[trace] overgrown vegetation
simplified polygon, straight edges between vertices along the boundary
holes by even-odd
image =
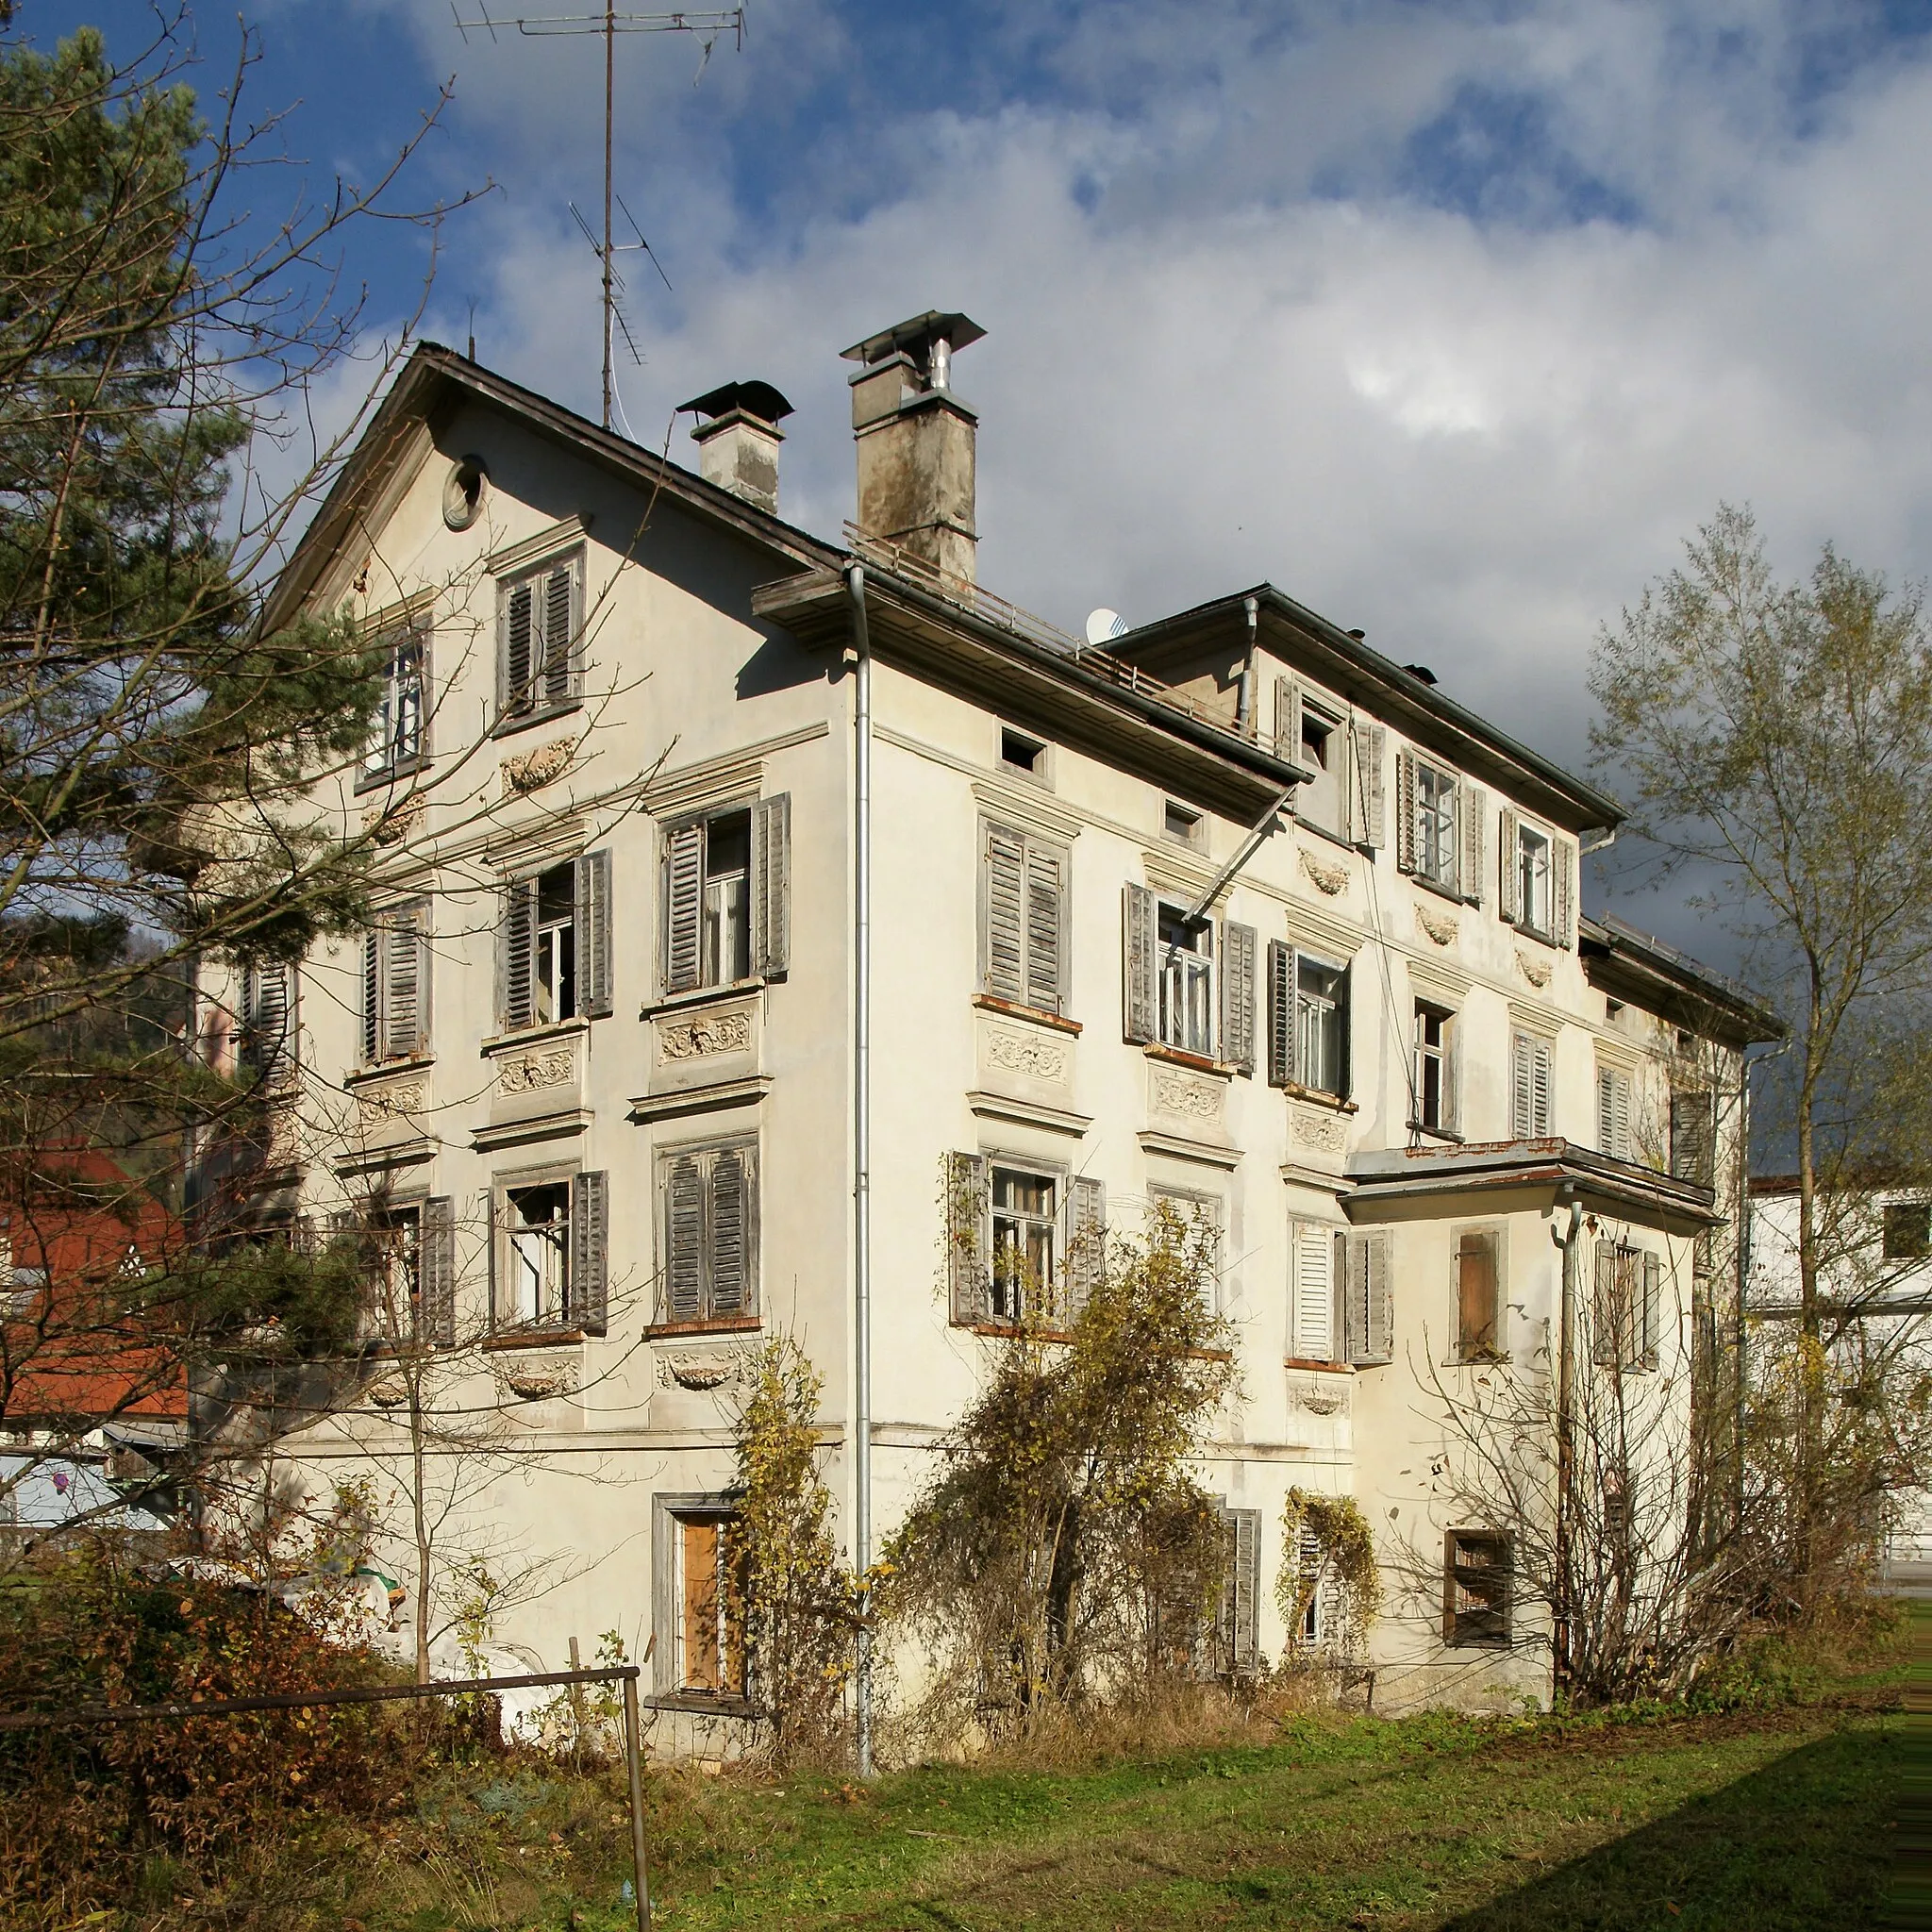
[[[1353,1497],[1324,1495],[1293,1486],[1284,1498],[1282,1551],[1276,1584],[1276,1601],[1291,1643],[1315,1611],[1319,1623],[1325,1609],[1331,1621],[1325,1635],[1318,1628],[1323,1649],[1349,1657],[1361,1652],[1382,1600],[1381,1571],[1371,1526]]]
[[[1227,1327],[1215,1313],[1218,1230],[1163,1207],[1144,1240],[1114,1240],[1098,1267],[1082,1264],[1082,1294],[1067,1281],[1023,1286],[1021,1320],[992,1343],[985,1387],[949,1436],[940,1474],[915,1501],[885,1551],[882,1609],[920,1641],[929,1669],[923,1692],[906,1714],[908,1749],[1023,1736],[1059,1712],[1113,1698],[1145,1695],[1159,1681],[1237,1662],[1216,1655],[1216,1609],[1224,1559],[1222,1521],[1190,1471],[1212,1417],[1237,1388]],[[1020,1257],[994,1260],[1017,1271]]]

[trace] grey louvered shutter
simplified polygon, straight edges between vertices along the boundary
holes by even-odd
[[[1551,1133],[1552,1050],[1549,1041],[1536,1038],[1532,1044],[1531,1088],[1532,1105],[1531,1135],[1536,1138],[1545,1138]]]
[[[1267,951],[1268,1024],[1268,1077],[1272,1085],[1282,1086],[1298,1083],[1297,1028],[1295,1023],[1295,956],[1292,947],[1280,941],[1270,941]]]
[[[1071,1183],[1068,1195],[1067,1271],[1069,1315],[1077,1318],[1104,1274],[1106,1237],[1106,1193],[1104,1182],[1091,1176],[1076,1176]]]
[[[791,903],[791,800],[788,792],[758,800],[752,813],[753,973],[769,979],[783,976],[789,970]]]
[[[1227,1508],[1222,1512],[1225,1537],[1226,1569],[1224,1578],[1221,1627],[1222,1638],[1220,1666],[1224,1673],[1239,1676],[1252,1675],[1259,1669],[1258,1606],[1260,1588],[1261,1511],[1248,1508]]]
[[[1299,762],[1302,751],[1302,714],[1300,688],[1291,679],[1285,676],[1276,678],[1274,717],[1275,723],[1274,750],[1277,758],[1290,762]]]
[[[575,641],[574,588],[576,572],[573,563],[567,563],[549,572],[543,581],[543,652],[542,702],[547,706],[562,706],[573,697]]]
[[[259,1085],[264,1091],[279,1091],[291,1084],[295,1071],[294,1035],[295,1029],[294,968],[288,963],[275,962],[248,969],[243,978],[244,1056],[257,1072]]]
[[[512,586],[503,599],[503,638],[499,664],[499,711],[504,717],[514,716],[529,708],[537,624],[533,585],[527,581]]]
[[[500,970],[499,1010],[502,1026],[508,1031],[530,1024],[535,1013],[534,992],[536,905],[537,884],[533,878],[514,882],[505,889],[499,952]]]
[[[1532,1134],[1533,1085],[1533,1042],[1528,1035],[1517,1033],[1512,1035],[1510,1082],[1510,1134],[1513,1139],[1527,1139]]]
[[[1365,1363],[1382,1363],[1393,1359],[1393,1307],[1391,1267],[1392,1237],[1386,1228],[1369,1232],[1364,1240],[1365,1283],[1365,1353],[1362,1358]]]
[[[1064,1004],[1066,893],[1065,856],[1029,840],[1025,855],[1025,958],[1024,999],[1026,1005],[1044,1012],[1059,1013]]]
[[[1253,927],[1227,921],[1223,929],[1222,992],[1222,1058],[1246,1075],[1254,1073],[1256,1060],[1257,1000],[1257,935]]]
[[[1355,843],[1380,850],[1386,842],[1386,808],[1384,765],[1386,754],[1386,728],[1378,723],[1365,722],[1352,714],[1349,726],[1351,798],[1350,822]]]
[[[754,1310],[755,1191],[753,1156],[748,1148],[729,1147],[718,1150],[711,1158],[709,1184],[709,1289],[708,1316],[746,1315]]]
[[[1349,1233],[1341,1241],[1342,1266],[1340,1285],[1341,1358],[1354,1365],[1365,1359],[1367,1323],[1367,1235]]]
[[[571,1324],[595,1336],[605,1334],[608,1324],[608,1196],[607,1174],[598,1171],[578,1174],[572,1184],[571,1211],[570,1307],[567,1316]]]
[[[1619,1307],[1618,1247],[1614,1241],[1599,1241],[1595,1245],[1595,1290],[1592,1301],[1592,1360],[1601,1367],[1614,1366],[1618,1362],[1619,1339],[1622,1324]]]
[[[1553,880],[1553,936],[1559,946],[1570,947],[1574,942],[1576,858],[1574,847],[1566,840],[1553,836],[1551,842]]]
[[[373,928],[364,933],[362,970],[361,1048],[363,1064],[375,1065],[381,1055],[381,937],[378,929]]]
[[[1411,874],[1415,871],[1416,798],[1416,767],[1413,753],[1405,747],[1396,752],[1396,836],[1395,844],[1397,868],[1401,873]]]
[[[1499,811],[1499,837],[1498,908],[1501,918],[1508,924],[1519,924],[1524,914],[1521,900],[1521,846],[1519,815],[1506,804]]]
[[[1129,1042],[1151,1043],[1158,1037],[1158,971],[1157,902],[1152,890],[1130,882],[1124,888],[1124,1034]]]
[[[1616,1137],[1615,1074],[1607,1069],[1599,1069],[1597,1076],[1597,1145],[1602,1152],[1614,1155],[1618,1152]]]
[[[664,1303],[667,1320],[675,1323],[695,1322],[704,1312],[706,1207],[706,1176],[697,1156],[682,1153],[667,1161],[664,1174],[665,1208]]]
[[[418,1271],[421,1339],[433,1347],[451,1347],[456,1340],[455,1286],[455,1222],[453,1198],[444,1196],[426,1199],[420,1208]]]
[[[419,1051],[423,1033],[422,1024],[423,967],[419,914],[414,908],[390,914],[384,932],[384,973],[381,1052],[384,1058],[411,1057]]]
[[[1486,791],[1464,781],[1458,784],[1457,793],[1458,816],[1458,889],[1466,902],[1475,906],[1481,902],[1488,804]]]
[[[957,1151],[948,1158],[945,1208],[949,1291],[954,1323],[986,1322],[991,1311],[987,1219],[990,1202],[990,1166],[985,1156]]]
[[[611,856],[608,849],[582,855],[575,863],[575,922],[580,1012],[591,1018],[608,1016],[613,1010],[612,965],[610,929]]]
[[[1003,826],[988,824],[985,829],[984,866],[984,990],[989,995],[1016,1004],[1024,1003],[1026,978],[1025,958],[1025,845],[1020,835]]]
[[[664,992],[675,993],[696,989],[701,984],[702,961],[701,941],[705,833],[702,823],[678,826],[666,833],[663,864],[665,909]]]
[[[1645,1252],[1642,1262],[1641,1332],[1639,1340],[1641,1367],[1654,1371],[1658,1366],[1660,1351],[1661,1285],[1662,1268],[1661,1257],[1655,1253]]]
[[[1670,1159],[1672,1175],[1706,1187],[1715,1186],[1715,1125],[1713,1094],[1707,1088],[1674,1089],[1670,1096]]]

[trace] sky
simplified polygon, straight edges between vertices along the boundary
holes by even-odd
[[[1932,575],[1932,0],[748,0],[743,47],[658,32],[618,42],[616,182],[671,286],[641,253],[621,260],[640,361],[619,360],[625,423],[640,441],[696,463],[675,404],[733,376],[774,381],[795,406],[781,460],[784,514],[835,541],[854,501],[843,346],[924,308],[963,309],[989,332],[956,363],[955,386],[979,408],[980,581],[1072,631],[1101,604],[1138,623],[1266,578],[1400,661],[1429,664],[1446,691],[1576,770],[1587,763],[1591,642],[1724,500],[1753,507],[1781,574],[1806,572],[1824,542],[1898,580]],[[602,175],[602,40],[459,30],[449,0],[252,0],[254,110],[291,109],[282,137],[312,175],[368,179],[450,80],[456,92],[407,184],[421,202],[492,186],[442,227],[424,329],[495,368],[594,417],[599,406],[598,266],[569,208],[597,220]],[[420,232],[393,226],[352,245],[374,341],[416,308],[426,255]],[[22,1],[15,30],[50,41],[85,18],[129,52],[153,21],[134,0]],[[1694,908],[1617,886],[1624,916],[1710,955]],[[239,29],[212,8],[195,22],[207,92],[225,85]],[[455,0],[462,17],[511,16],[513,0]],[[361,372],[352,365],[318,407],[338,410]],[[565,15],[591,0],[528,0]]]

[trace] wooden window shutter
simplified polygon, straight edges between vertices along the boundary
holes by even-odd
[[[1068,1234],[1067,1254],[1068,1314],[1075,1319],[1085,1307],[1094,1288],[1102,1281],[1105,1268],[1106,1224],[1106,1193],[1104,1182],[1091,1176],[1077,1176],[1071,1182],[1068,1192]]]
[[[666,1251],[664,1260],[664,1305],[668,1321],[695,1322],[704,1312],[706,1208],[706,1177],[697,1156],[680,1153],[667,1161],[664,1172]]]
[[[1124,1038],[1134,1043],[1151,1043],[1158,1034],[1158,974],[1157,901],[1152,890],[1130,882],[1124,888]]]
[[[613,1010],[612,966],[610,930],[611,857],[608,848],[581,856],[575,865],[575,916],[580,1011],[589,1018],[608,1016]]]
[[[571,561],[550,571],[543,580],[543,644],[542,700],[547,707],[567,704],[574,694],[575,565]]]
[[[599,1171],[577,1174],[571,1186],[571,1241],[568,1322],[588,1333],[601,1336],[608,1328],[608,1193],[607,1174]]]
[[[753,974],[769,978],[782,977],[789,970],[791,900],[791,800],[787,792],[758,800],[752,813]]]
[[[1299,763],[1302,751],[1302,704],[1300,688],[1292,679],[1283,676],[1275,680],[1274,730],[1274,751],[1277,758],[1286,761]]]
[[[1713,1093],[1707,1088],[1680,1088],[1673,1091],[1670,1101],[1670,1168],[1674,1176],[1707,1188],[1715,1185],[1715,1124]]]
[[[1503,920],[1513,924],[1522,919],[1520,826],[1517,813],[1506,804],[1499,811],[1499,891],[1498,908]]]
[[[1565,839],[1553,837],[1551,842],[1553,880],[1553,936],[1558,944],[1567,948],[1574,944],[1576,852],[1574,847]]]
[[[1318,1223],[1295,1222],[1291,1224],[1292,1352],[1298,1358],[1320,1361],[1332,1359],[1334,1347],[1332,1332],[1335,1293],[1333,1277],[1334,1230]]]
[[[1415,758],[1411,751],[1405,747],[1396,752],[1396,861],[1399,872],[1411,874],[1415,870],[1416,796],[1417,790]]]
[[[1444,1019],[1442,1025],[1442,1046],[1441,1061],[1441,1121],[1451,1132],[1460,1132],[1462,1124],[1460,1115],[1461,1082],[1459,1078],[1461,1051],[1461,1029],[1459,1018],[1452,1014]]]
[[[1529,1036],[1519,1032],[1512,1035],[1510,1090],[1510,1134],[1515,1139],[1528,1138],[1532,1132],[1533,1085],[1532,1057],[1534,1043]]]
[[[246,969],[242,986],[243,1025],[242,1059],[257,1072],[258,1086],[265,1091],[279,1091],[291,1085],[296,1073],[294,967],[287,962],[274,962]]]
[[[1281,941],[1270,941],[1267,950],[1268,1079],[1272,1085],[1284,1086],[1295,1081],[1297,1073],[1296,1034],[1294,1005],[1295,969],[1293,948]]]
[[[362,1059],[365,1065],[373,1065],[379,1059],[381,1052],[381,936],[376,928],[365,932],[363,941],[361,1032]]]
[[[499,712],[506,717],[517,715],[529,708],[536,639],[536,609],[533,587],[528,581],[512,586],[504,597],[503,640],[500,657]]]
[[[1642,1259],[1641,1328],[1639,1342],[1641,1366],[1646,1370],[1656,1370],[1659,1364],[1662,1260],[1657,1254],[1646,1252]]]
[[[1341,971],[1336,991],[1336,998],[1339,1048],[1338,1084],[1341,1097],[1346,1099],[1352,1095],[1352,995],[1354,968],[1352,963]]]
[[[1530,1134],[1537,1138],[1547,1137],[1551,1130],[1552,1052],[1550,1041],[1538,1038],[1532,1041],[1532,1109]]]
[[[1392,1283],[1391,1263],[1392,1237],[1387,1229],[1371,1230],[1365,1237],[1366,1312],[1364,1361],[1372,1364],[1392,1360],[1393,1340]]]
[[[709,1291],[707,1315],[736,1316],[754,1312],[756,1301],[755,1286],[756,1207],[754,1156],[749,1148],[729,1147],[717,1150],[711,1157],[709,1182]]]
[[[705,830],[701,822],[673,828],[665,835],[664,860],[665,929],[664,991],[671,994],[694,990],[700,983],[702,968],[701,941]]]
[[[530,1024],[534,1014],[535,930],[537,884],[533,878],[514,882],[505,889],[499,957],[500,961],[499,1011],[502,1024],[507,1031]]]
[[[1615,1366],[1618,1360],[1619,1339],[1622,1324],[1619,1307],[1619,1250],[1615,1241],[1600,1241],[1595,1243],[1594,1292],[1592,1299],[1591,1358],[1598,1367]]]
[[[989,824],[984,829],[983,989],[990,995],[1017,1004],[1024,1003],[1025,980],[1025,846],[1022,836],[1005,827]]]
[[[987,1320],[991,1307],[988,1245],[990,1201],[990,1164],[985,1156],[957,1151],[948,1158],[945,1198],[948,1275],[953,1321],[971,1324]]]
[[[1350,746],[1350,820],[1354,842],[1377,850],[1386,844],[1386,810],[1384,768],[1387,734],[1384,725],[1351,715],[1348,735]]]
[[[1458,888],[1466,903],[1480,905],[1485,860],[1485,839],[1488,808],[1487,792],[1464,781],[1457,786],[1457,798],[1458,820]]]
[[[1256,1065],[1257,935],[1253,927],[1229,921],[1223,927],[1221,1041],[1223,1059],[1245,1074],[1252,1074]]]
[[[453,1198],[442,1196],[426,1199],[420,1208],[418,1268],[420,1338],[433,1347],[451,1347],[456,1342],[455,1277],[455,1224]]]
[[[411,908],[390,914],[383,936],[384,970],[381,1056],[385,1058],[405,1058],[418,1054],[424,1041],[424,916],[421,908]]]
[[[1602,1152],[1612,1154],[1616,1153],[1615,1133],[1615,1074],[1607,1069],[1599,1069],[1597,1076],[1597,1145]]]
[[[1028,840],[1025,854],[1025,957],[1024,1003],[1039,1010],[1058,1013],[1063,1009],[1065,985],[1065,937],[1067,915],[1066,856]]]
[[[1223,1509],[1226,1567],[1224,1574],[1217,1663],[1224,1674],[1242,1676],[1254,1674],[1259,1667],[1258,1613],[1260,1588],[1260,1510],[1246,1508]]]

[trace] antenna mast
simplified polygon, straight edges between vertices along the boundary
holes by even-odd
[[[605,42],[604,213],[602,245],[597,245],[602,270],[602,422],[607,430],[611,426],[613,397],[612,350],[616,300],[613,233],[614,47],[618,34],[683,32],[698,36],[704,44],[700,76],[719,38],[729,35],[735,49],[741,49],[744,36],[744,7],[705,11],[683,10],[653,14],[617,12],[614,0],[607,0],[603,12],[579,15],[491,17],[485,7],[478,17],[466,20],[452,0],[457,25],[467,41],[471,28],[488,32],[492,41],[511,28],[524,37],[601,34]]]

